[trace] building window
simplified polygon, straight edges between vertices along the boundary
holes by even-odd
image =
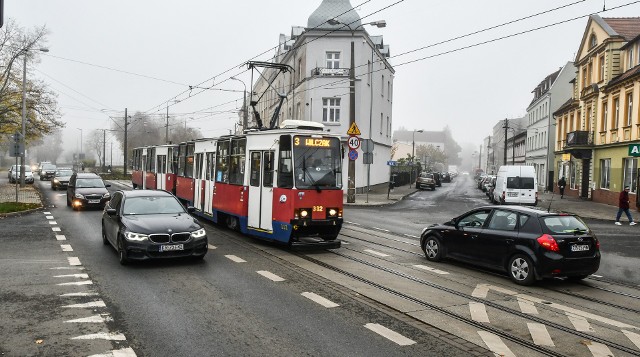
[[[388,101],[390,101],[391,95],[391,88],[390,81],[387,81],[387,97]]]
[[[626,118],[626,126],[631,126],[632,124],[633,110],[633,93],[628,93],[627,96]]]
[[[614,101],[614,115],[612,129],[617,129],[619,126],[619,98],[615,98]]]
[[[608,114],[608,107],[607,102],[603,102],[602,106],[601,131],[603,131],[603,132],[607,130]]]
[[[323,122],[329,122],[333,123],[336,122],[340,122],[340,98],[323,98]]]
[[[589,49],[596,47],[597,43],[597,38],[595,34],[592,34],[590,38],[589,47]]]
[[[384,84],[385,80],[384,75],[382,75],[381,80],[381,96],[384,97]]]
[[[326,68],[331,69],[335,69],[340,68],[340,52],[326,52]]]
[[[302,65],[302,58],[299,58],[298,61],[298,82],[300,82],[302,81],[304,70],[303,72]]]
[[[605,57],[606,56],[602,55],[599,60],[599,81],[603,81],[604,80],[605,66]]]
[[[587,79],[587,84],[589,85],[593,83],[592,79],[593,77],[593,63],[589,63],[587,67],[588,68]]]
[[[623,187],[628,186],[630,187],[630,191],[634,193],[636,192],[637,180],[636,172],[638,171],[638,158],[624,158],[624,170]]]
[[[383,113],[381,113],[380,120],[380,135],[384,134],[383,133]]]
[[[605,189],[609,189],[610,185],[610,177],[611,163],[611,159],[601,159],[600,162],[600,170],[601,168],[600,177],[600,188]]]
[[[583,68],[583,75],[582,86],[584,89],[587,85],[587,69],[585,68]]]
[[[367,66],[367,84],[370,85],[371,85],[372,67],[372,62],[370,61],[368,61]]]
[[[386,120],[387,120],[386,124],[387,136],[388,138],[391,134],[391,126],[389,116],[387,116]]]
[[[626,69],[632,69],[630,68],[634,67],[634,53],[633,48],[631,48],[629,49],[628,62],[628,68]]]

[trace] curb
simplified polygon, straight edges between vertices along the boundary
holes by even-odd
[[[39,211],[44,209],[44,207],[41,203],[40,206],[36,208],[20,211],[4,213],[0,213],[0,219],[9,218],[9,217],[18,216],[25,214],[29,214],[34,212]]]

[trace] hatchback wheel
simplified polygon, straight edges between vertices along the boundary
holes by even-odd
[[[508,272],[511,279],[516,283],[520,285],[530,285],[534,283],[535,277],[534,268],[532,260],[528,256],[521,254],[517,254],[512,257],[509,262],[508,268]]]
[[[126,251],[122,242],[122,238],[120,238],[119,237],[117,247],[118,245],[118,255],[119,261],[121,265],[127,265],[129,262]]]
[[[425,240],[423,246],[423,250],[427,259],[431,261],[441,261],[443,257],[443,248],[440,240],[436,236],[432,235]]]
[[[109,243],[109,242],[106,236],[106,231],[103,223],[102,225],[102,240],[104,245],[108,245]]]

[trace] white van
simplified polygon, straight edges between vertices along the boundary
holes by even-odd
[[[505,204],[537,205],[538,200],[537,183],[537,175],[533,166],[516,166],[506,165],[500,167],[497,176],[492,199],[495,203]]]

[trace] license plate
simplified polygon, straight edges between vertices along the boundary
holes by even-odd
[[[587,251],[591,248],[590,247],[589,245],[572,245],[571,247],[571,251],[574,252]]]
[[[184,250],[184,245],[182,244],[178,244],[174,245],[162,245],[159,247],[159,251],[161,252],[170,251],[179,251]]]
[[[88,203],[91,204],[95,204],[100,203],[100,200],[88,200]]]
[[[508,197],[517,197],[518,195],[518,193],[516,192],[508,192]]]

